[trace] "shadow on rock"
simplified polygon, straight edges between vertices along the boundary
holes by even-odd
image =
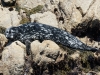
[[[78,36],[78,37],[82,38],[86,36],[91,39],[89,40],[92,41],[94,40],[100,42],[100,21],[97,19],[93,20],[94,21],[90,20],[89,22],[86,22],[86,21],[80,24],[71,30],[71,31],[74,36]]]
[[[14,6],[16,2],[16,0],[10,0],[4,1],[6,0],[1,0],[1,4],[5,7]]]

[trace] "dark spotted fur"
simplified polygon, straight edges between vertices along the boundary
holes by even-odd
[[[20,26],[16,27],[12,27],[6,30],[5,34],[6,36],[9,40],[14,40],[12,41],[18,40],[25,44],[26,42],[26,45],[28,41],[33,42],[31,41],[38,40],[42,41],[45,40],[51,40],[57,43],[61,44],[70,48],[84,50],[93,51],[97,51],[97,49],[90,47],[86,45],[79,40],[74,36],[67,32],[63,30],[59,29],[58,28],[43,24],[39,23],[27,23],[25,24],[24,24]]]

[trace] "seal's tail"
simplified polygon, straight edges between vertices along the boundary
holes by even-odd
[[[96,48],[91,47],[84,44],[83,43],[82,47],[84,50],[89,51],[95,52],[99,50]]]
[[[94,48],[92,48],[91,51],[94,52],[98,51],[98,49]]]

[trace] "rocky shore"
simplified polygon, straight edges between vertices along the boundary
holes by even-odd
[[[100,16],[99,12],[100,10],[100,0],[0,0],[0,75],[100,75],[100,51],[94,52],[82,51],[70,49],[67,47],[57,44],[54,42],[50,40],[44,40],[43,42],[39,42],[38,40],[33,41],[31,44],[31,50],[32,54],[29,56],[26,55],[26,50],[25,52],[26,47],[24,44],[19,41],[15,41],[10,43],[8,43],[9,40],[5,37],[4,33],[7,28],[14,26],[19,26],[25,23],[30,22],[37,22],[50,25],[58,28],[67,31],[89,46],[94,47],[100,48]]]

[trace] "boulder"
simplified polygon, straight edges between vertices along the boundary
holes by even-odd
[[[71,0],[62,0],[64,1],[60,1],[60,5],[59,6],[61,11],[63,11],[64,15],[68,18],[66,19],[70,19],[74,8],[75,1]]]
[[[98,0],[87,0],[89,1],[85,0],[73,0],[75,1],[71,0],[62,0],[64,1],[59,1],[59,7],[60,13],[62,13],[64,19],[64,23],[63,24],[59,23],[59,28],[64,29],[73,34],[74,35],[80,37],[78,38],[83,40],[81,41],[88,45],[93,46],[95,42],[96,44],[100,39],[99,31],[100,32],[99,28],[100,26],[99,27],[100,23],[100,14],[98,13],[100,10],[100,5],[99,7],[100,1]],[[97,45],[96,45],[97,47],[99,46]],[[90,34],[87,34],[88,33]]]
[[[44,4],[43,0],[33,0],[35,1],[31,0],[18,0],[17,3],[19,7],[23,8],[30,9],[34,8],[39,5],[44,5]]]
[[[57,63],[63,60],[64,60],[65,55],[66,55],[68,54],[64,51],[62,51],[58,45],[52,41],[48,40],[46,40],[41,43],[40,42],[36,40],[37,41],[33,41],[31,44],[31,48],[33,56],[33,61],[39,65],[45,65],[51,63]]]
[[[65,29],[66,27],[66,31],[67,29],[70,33],[71,31],[71,29],[79,25],[80,24],[84,24],[82,25],[86,26],[89,24],[87,23],[93,21],[93,23],[95,26],[94,22],[94,20],[100,20],[99,14],[100,15],[98,12],[100,11],[99,4],[100,3],[99,0],[94,0],[96,1],[92,0],[87,0],[89,1],[85,0],[74,0],[76,1],[70,0],[63,0],[65,1],[60,1],[59,5],[60,9],[59,10],[63,12],[63,15],[65,15],[64,20],[65,20],[64,27]],[[98,21],[95,21],[96,22]]]
[[[70,30],[75,27],[80,23],[81,23],[82,17],[82,16],[79,10],[73,8],[73,10],[70,20],[68,22],[68,26],[67,24],[65,25],[67,30],[71,32]]]
[[[94,0],[76,0],[75,6],[76,4],[77,10],[79,8],[80,9],[82,14],[86,14],[91,5],[94,3]]]
[[[80,53],[81,52],[77,51],[70,55],[70,57],[74,60],[81,58],[80,57]]]
[[[31,0],[18,0],[17,3],[19,7],[28,9],[32,9],[38,6],[39,5],[43,5],[45,7],[45,11],[48,10],[53,11],[55,7],[58,7],[59,1],[60,0],[33,0],[35,1]]]
[[[59,5],[60,9],[58,10],[62,11],[63,16],[64,20],[65,21],[63,27],[64,25],[63,29],[64,27],[67,31],[71,32],[71,29],[75,27],[80,23],[81,23],[82,18],[82,14],[81,13],[75,6],[76,1],[74,0],[75,1],[71,0],[63,0],[65,1],[60,1]],[[59,26],[60,26],[60,25],[59,24]]]
[[[2,56],[3,70],[3,74],[6,75],[23,75],[24,73],[24,62],[25,64],[24,55],[25,51],[24,48],[25,48],[23,44],[18,41],[16,41],[14,42],[8,46],[4,48],[4,51],[2,52]]]
[[[2,13],[0,16],[0,26],[7,28],[11,27],[12,26],[18,26],[20,23],[21,18],[20,15],[19,16],[17,11],[15,11],[15,8],[13,11],[9,11],[9,9],[7,8],[2,8],[0,5],[0,13]]]
[[[49,11],[42,13],[38,13],[30,15],[31,21],[32,22],[36,21],[37,22],[49,25],[56,27],[58,27],[58,23],[56,17],[56,15]]]
[[[0,74],[4,73],[3,72],[3,64],[1,60],[0,61]]]
[[[54,12],[54,9],[57,8],[58,8],[59,0],[53,0],[49,1],[51,0],[47,0],[43,2],[45,3],[44,9],[45,11],[49,11],[47,10]]]
[[[95,53],[94,54],[94,58],[95,56],[96,63],[100,65],[100,50],[98,51]]]
[[[6,37],[4,36],[6,35],[0,34],[0,60],[1,58],[2,52],[5,45],[5,43],[6,45],[8,41]]]
[[[0,46],[3,47],[4,47],[4,46],[8,41],[8,39],[4,36],[6,35],[0,34]],[[0,49],[1,49],[1,48],[0,47]]]

